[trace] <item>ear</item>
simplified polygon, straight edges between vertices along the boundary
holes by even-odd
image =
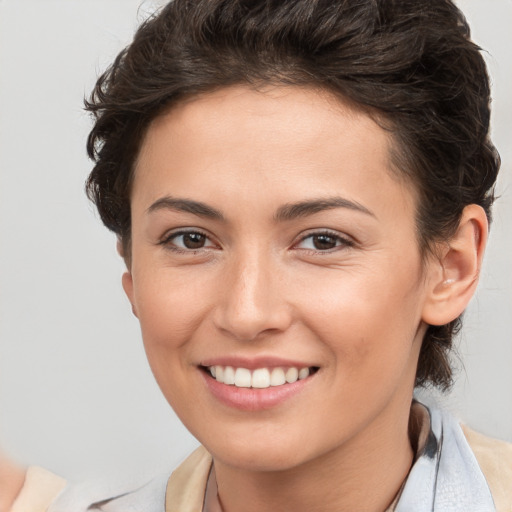
[[[480,272],[488,234],[488,221],[484,210],[479,205],[471,204],[464,209],[457,231],[451,239],[440,246],[438,258],[433,258],[429,263],[428,296],[423,309],[423,321],[430,325],[444,325],[455,319],[464,311],[476,289]]]
[[[131,272],[128,270],[123,274],[122,279],[122,285],[125,293],[132,306],[132,311],[134,315],[138,318],[138,314],[135,306],[135,302],[133,282],[133,278]]]

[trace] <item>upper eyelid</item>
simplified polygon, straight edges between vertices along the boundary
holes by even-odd
[[[213,238],[208,232],[200,228],[190,227],[181,227],[179,228],[174,228],[165,232],[159,239],[161,243],[162,242],[169,240],[176,236],[194,233],[200,234],[205,236],[206,238],[211,239]]]
[[[355,243],[355,240],[351,236],[337,232],[337,231],[325,228],[327,229],[314,229],[305,233],[301,234],[298,238],[296,243],[300,242],[306,239],[316,235],[316,236],[321,235],[326,235],[331,236],[340,240],[351,243]]]

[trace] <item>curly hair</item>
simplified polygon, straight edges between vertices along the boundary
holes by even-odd
[[[470,204],[482,205],[489,219],[500,158],[489,138],[490,88],[485,64],[479,47],[471,41],[469,27],[463,15],[450,0],[174,0],[140,26],[131,44],[121,52],[99,80],[85,108],[94,114],[95,123],[88,139],[88,154],[96,162],[87,182],[87,193],[95,204],[105,225],[118,235],[129,262],[130,242],[130,192],[136,158],[147,128],[155,117],[185,98],[235,84],[283,84],[324,88],[370,114],[391,133],[393,144],[392,155],[395,171],[409,179],[419,196],[416,215],[417,236],[422,255],[433,249],[435,242],[449,239],[456,230],[464,207]],[[454,335],[460,327],[462,319],[458,318],[446,325],[428,327],[422,346],[416,376],[416,386],[432,384],[446,390],[453,381],[450,356]]]

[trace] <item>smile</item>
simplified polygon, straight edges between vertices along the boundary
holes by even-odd
[[[295,367],[258,368],[251,370],[245,368],[239,367],[215,365],[206,367],[206,369],[215,380],[220,383],[241,388],[250,388],[263,389],[271,387],[276,387],[294,383],[299,380],[305,379],[317,369],[314,367],[305,367],[301,368]]]

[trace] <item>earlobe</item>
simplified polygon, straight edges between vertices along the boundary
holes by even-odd
[[[480,206],[472,204],[464,209],[457,231],[450,240],[441,246],[438,259],[432,262],[430,269],[428,296],[424,306],[423,315],[423,321],[430,325],[444,325],[458,317],[465,309],[476,289],[487,239],[488,231],[488,224],[485,212]]]
[[[122,285],[125,293],[132,306],[132,311],[134,315],[138,318],[138,314],[135,305],[134,297],[133,282],[133,278],[130,272],[126,271],[122,277]]]

